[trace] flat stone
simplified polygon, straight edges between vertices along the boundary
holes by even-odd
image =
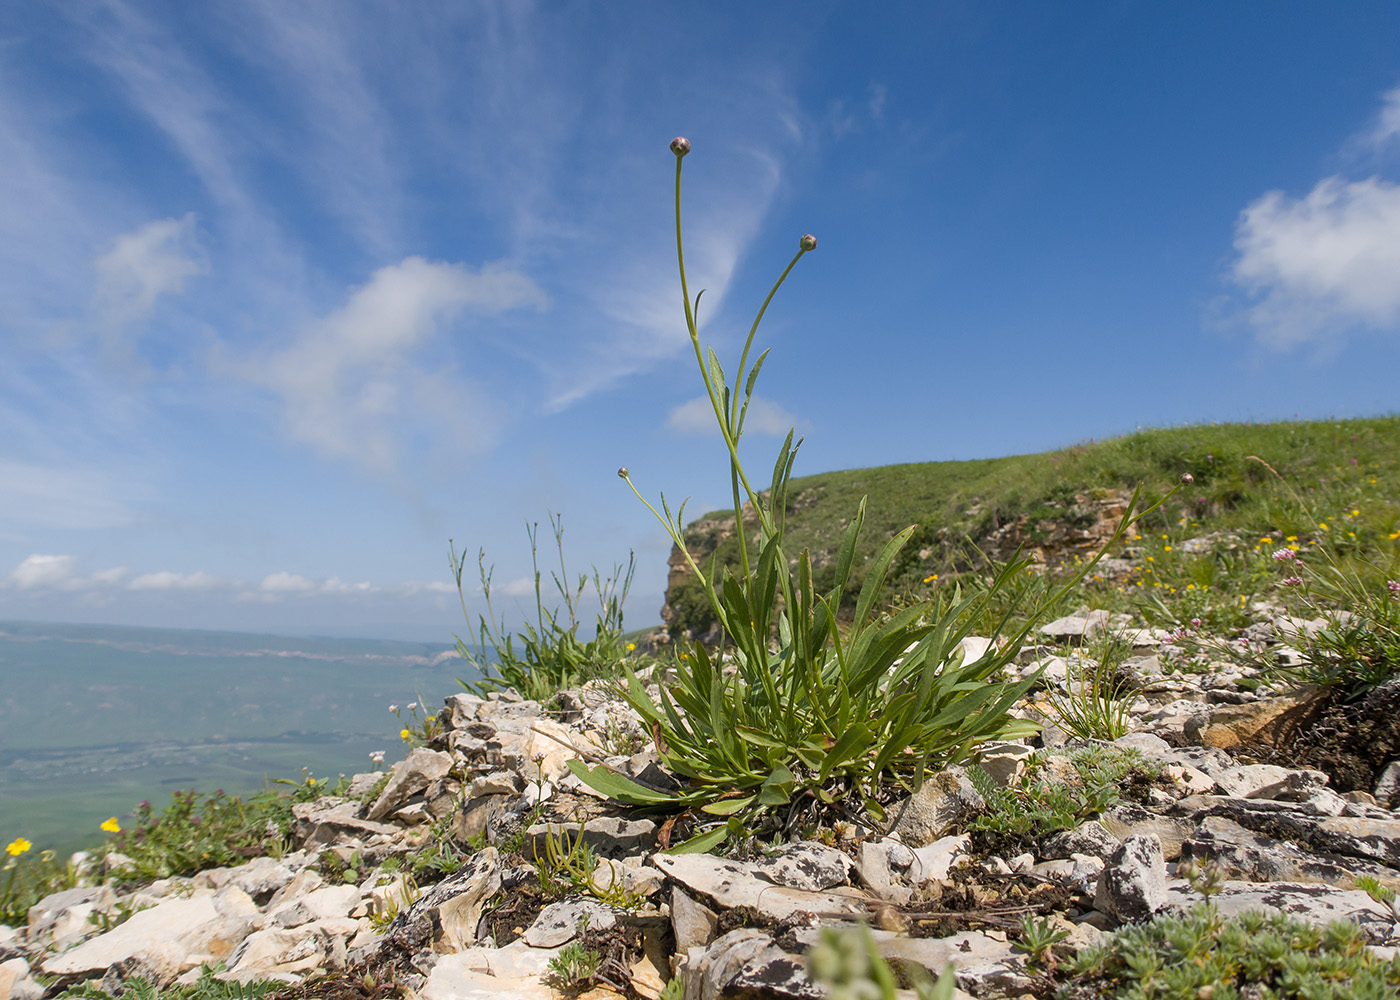
[[[523,940],[516,940],[503,947],[474,947],[455,954],[465,959],[463,966],[471,971],[505,979],[514,979],[531,975],[540,976],[549,972],[549,962],[559,954],[560,947],[544,948],[532,947]]]
[[[344,839],[362,839],[377,835],[396,836],[401,832],[398,827],[361,818],[358,814],[359,803],[330,797],[326,797],[315,801],[294,803],[292,807],[294,834],[307,845],[328,845]]]
[[[811,891],[820,891],[847,884],[854,867],[848,855],[837,849],[812,840],[784,846],[776,856],[762,859],[753,863],[753,872],[778,884]]]
[[[970,837],[964,834],[943,837],[930,844],[911,850],[912,859],[906,867],[909,881],[916,884],[933,880],[946,880],[951,869],[971,855]],[[891,849],[891,864],[895,859],[895,854]]]
[[[227,942],[241,940],[251,926],[251,921],[243,915],[227,916],[221,912],[211,891],[199,890],[190,898],[173,898],[136,913],[115,928],[64,952],[47,957],[40,966],[43,972],[54,975],[100,974],[112,966],[134,958],[145,958],[163,967],[171,966],[176,974],[184,969],[186,958],[191,954],[224,956],[228,954]]]
[[[600,856],[616,858],[647,851],[655,846],[657,823],[648,819],[629,819],[613,816],[599,816],[582,823],[583,843]],[[552,835],[557,840],[563,835],[572,844],[579,835],[581,825],[575,822],[534,824],[527,831],[527,856],[542,856],[546,837]]]
[[[572,940],[585,930],[605,930],[615,925],[616,919],[611,907],[587,899],[574,899],[549,904],[541,910],[536,919],[523,935],[525,942],[533,948],[551,948],[560,946]]]
[[[348,916],[362,898],[361,890],[355,884],[323,887],[282,905],[268,915],[270,922],[280,927],[291,928],[318,920]]]
[[[1301,850],[1296,843],[1256,833],[1223,816],[1208,816],[1202,821],[1195,837],[1182,844],[1182,861],[1207,860],[1220,868],[1225,878],[1257,882],[1319,882],[1335,885],[1351,886],[1357,877],[1365,875],[1375,878],[1383,885],[1400,888],[1400,871],[1371,861],[1335,854]]]
[[[1340,919],[1350,920],[1360,926],[1374,944],[1399,944],[1394,916],[1388,906],[1374,902],[1364,890],[1344,889],[1318,883],[1285,882],[1266,884],[1230,880],[1220,884],[1218,892],[1211,897],[1211,902],[1223,916],[1230,917],[1251,910],[1278,912],[1316,924],[1323,924]],[[1165,912],[1187,910],[1201,903],[1201,896],[1184,881],[1174,881],[1168,884],[1162,908]]]
[[[744,906],[753,907],[772,919],[781,920],[798,911],[817,913],[865,912],[866,895],[852,888],[841,893],[815,892],[774,884],[758,876],[750,863],[722,859],[706,854],[665,855],[656,853],[650,862],[673,880],[729,909]]]

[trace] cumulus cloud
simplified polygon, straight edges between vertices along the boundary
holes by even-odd
[[[452,320],[465,311],[488,315],[523,306],[543,307],[547,299],[524,273],[502,267],[471,268],[412,256],[377,271],[367,284],[353,291],[344,306],[304,329],[290,347],[258,363],[235,364],[232,369],[244,378],[268,387],[281,398],[286,429],[290,436],[329,457],[351,460],[379,474],[393,474],[401,437],[426,420],[461,444],[483,446],[491,434],[487,408],[472,404],[479,392],[441,365],[433,366],[421,354]]]
[[[24,559],[11,573],[8,578],[8,583],[19,589],[52,588],[62,586],[71,582],[77,562],[76,557],[69,555],[32,554]]]
[[[1247,314],[1262,340],[1278,347],[1287,347],[1311,340],[1328,340],[1351,328],[1391,329],[1400,324],[1400,187],[1379,178],[1348,182],[1336,176],[1323,179],[1306,197],[1294,199],[1279,191],[1270,191],[1244,209],[1236,226],[1234,280],[1257,298]]]
[[[171,571],[160,571],[136,576],[126,586],[131,590],[207,590],[219,584],[217,578],[203,571],[197,571],[189,573],[182,573]]]
[[[109,250],[96,259],[97,287],[95,303],[100,322],[107,327],[122,327],[146,318],[162,295],[182,293],[186,279],[207,272],[208,266],[196,237],[196,218],[192,212],[179,219],[172,218],[153,221],[133,232],[118,237]]]
[[[262,595],[274,597],[285,595],[322,596],[333,596],[377,593],[379,589],[368,582],[346,583],[335,577],[322,580],[313,580],[303,576],[283,571],[267,575],[261,582],[258,588]]]
[[[797,424],[797,418],[782,407],[756,394],[750,402],[744,425],[744,432],[749,433],[776,435],[784,435]],[[702,396],[690,400],[672,409],[667,418],[667,426],[682,433],[708,435],[716,429],[716,418],[709,396]]]

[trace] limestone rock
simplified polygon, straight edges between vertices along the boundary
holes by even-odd
[[[934,842],[948,833],[974,810],[982,807],[985,803],[960,768],[951,768],[927,776],[920,790],[895,809],[896,822],[890,832],[910,847],[921,847]]]
[[[1138,921],[1147,919],[1166,901],[1166,874],[1162,846],[1156,836],[1135,834],[1128,837],[1109,858],[1098,882],[1094,905],[1099,910],[1121,921]]]
[[[784,846],[778,855],[755,862],[752,868],[753,872],[780,885],[816,892],[847,884],[854,867],[848,855],[837,849],[811,840]]]
[[[1107,860],[1119,846],[1119,839],[1112,834],[1098,821],[1090,820],[1071,830],[1062,831],[1045,838],[1041,845],[1040,856],[1046,859],[1067,859],[1078,853]]]
[[[584,899],[572,899],[546,905],[523,936],[524,941],[533,948],[551,948],[563,945],[577,937],[584,930],[604,930],[613,927],[617,920],[611,908],[595,901]]]
[[[40,1000],[45,991],[44,986],[33,978],[28,962],[21,957],[0,962],[0,1000]]]
[[[971,841],[967,834],[944,836],[933,843],[910,851],[910,860],[905,866],[909,881],[915,884],[935,880],[946,880],[950,869],[970,857]],[[895,850],[891,848],[891,865],[897,865]]]
[[[430,783],[446,776],[452,765],[451,754],[420,747],[410,752],[407,758],[394,764],[390,772],[389,780],[374,803],[368,809],[367,816],[368,820],[380,820],[403,806],[412,795],[426,790]]]
[[[36,946],[49,950],[62,950],[98,933],[99,927],[91,918],[96,913],[109,911],[117,904],[117,897],[109,886],[73,888],[48,895],[28,909],[28,941],[31,948]]]
[[[1225,881],[1210,901],[1223,916],[1230,917],[1249,910],[1273,911],[1317,924],[1339,919],[1349,920],[1360,926],[1372,942],[1378,944],[1400,944],[1400,933],[1389,907],[1374,901],[1362,890],[1344,889],[1317,883],[1280,882],[1267,884],[1239,881]],[[1173,911],[1186,910],[1200,903],[1201,897],[1183,881],[1173,881],[1167,887],[1162,909]]]
[[[396,836],[399,832],[399,827],[359,818],[357,803],[329,796],[315,801],[294,803],[292,809],[294,819],[293,826],[295,835],[307,845],[328,845],[344,839],[368,838],[375,835]]]
[[[647,819],[628,819],[612,816],[598,816],[580,824],[576,822],[535,824],[527,829],[525,851],[527,858],[543,856],[546,836],[553,836],[557,841],[565,837],[570,844],[574,843],[582,827],[583,843],[601,857],[616,858],[650,850],[655,844],[657,826],[654,821]]]
[[[226,917],[216,905],[213,892],[200,890],[188,898],[173,898],[136,913],[112,930],[44,960],[41,971],[55,975],[98,975],[115,965],[134,958],[148,959],[163,970],[171,968],[170,979],[180,972],[191,954],[224,958],[229,952],[229,943],[240,941],[251,925],[246,913]]]
[[[417,952],[426,948],[442,953],[458,951],[475,944],[477,928],[484,903],[502,887],[500,857],[494,847],[487,847],[471,856],[463,867],[424,892],[407,911],[397,916],[385,935],[385,942],[408,952]]]
[[[1244,704],[1220,706],[1210,714],[1208,723],[1200,733],[1200,741],[1204,746],[1221,748],[1258,743],[1272,738],[1287,720],[1287,716],[1304,703],[1302,697],[1282,697]]]
[[[676,944],[676,953],[685,955],[693,948],[705,948],[715,939],[719,919],[712,910],[698,903],[677,887],[673,887],[671,898],[671,922]]]
[[[650,862],[673,880],[727,908],[751,906],[774,920],[781,920],[798,911],[819,912],[864,912],[865,894],[849,888],[842,893],[815,892],[778,885],[757,876],[751,864],[718,858],[707,854],[668,855],[656,854]]]

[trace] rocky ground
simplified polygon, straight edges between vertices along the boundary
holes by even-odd
[[[939,971],[952,962],[961,994],[987,998],[1049,995],[1048,967],[1017,944],[1025,915],[1046,914],[1067,933],[1060,952],[1098,942],[1122,924],[1201,901],[1180,873],[1185,862],[1212,862],[1222,879],[1213,900],[1223,914],[1269,908],[1319,922],[1343,917],[1360,925],[1373,951],[1392,957],[1400,943],[1400,911],[1356,886],[1400,888],[1400,754],[1393,740],[1400,713],[1400,677],[1359,703],[1341,708],[1304,693],[1273,693],[1244,668],[1221,663],[1203,672],[1174,672],[1160,633],[1142,631],[1125,666],[1142,688],[1131,710],[1133,732],[1112,744],[1083,744],[1051,724],[1033,741],[982,746],[971,763],[931,776],[882,831],[835,823],[785,845],[742,843],[725,855],[660,853],[685,832],[665,817],[643,818],[599,798],[566,768],[570,758],[607,763],[646,785],[673,785],[629,708],[600,686],[563,694],[563,712],[547,715],[535,702],[457,694],[445,700],[441,734],[382,773],[356,775],[346,795],[295,804],[294,840],[282,855],[144,885],[108,884],[60,892],[31,908],[27,927],[0,928],[0,1000],[31,1000],[89,980],[114,993],[130,978],[193,983],[210,964],[221,979],[296,983],[287,995],[378,998],[407,990],[426,1000],[611,994],[678,999],[820,997],[804,959],[823,927],[866,921],[884,955]],[[1011,813],[1031,808],[1048,787],[1083,784],[1082,760],[1133,761],[1100,809],[1056,831],[1018,830]],[[1066,687],[1077,675],[1070,645],[1025,650],[1024,670],[1046,666],[1045,684]],[[1063,645],[1106,622],[1091,616],[1062,619],[1042,631]],[[461,858],[444,878],[409,874],[414,857]],[[1308,625],[1280,621],[1258,636],[1286,657],[1288,632]],[[569,980],[585,950],[593,971]],[[104,863],[119,876],[123,858],[110,854]],[[1022,712],[1045,710],[1034,692]]]

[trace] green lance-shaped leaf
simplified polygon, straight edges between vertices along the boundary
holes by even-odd
[[[763,784],[758,794],[758,803],[762,805],[783,805],[790,802],[792,792],[795,786],[795,777],[785,765],[778,763]]]

